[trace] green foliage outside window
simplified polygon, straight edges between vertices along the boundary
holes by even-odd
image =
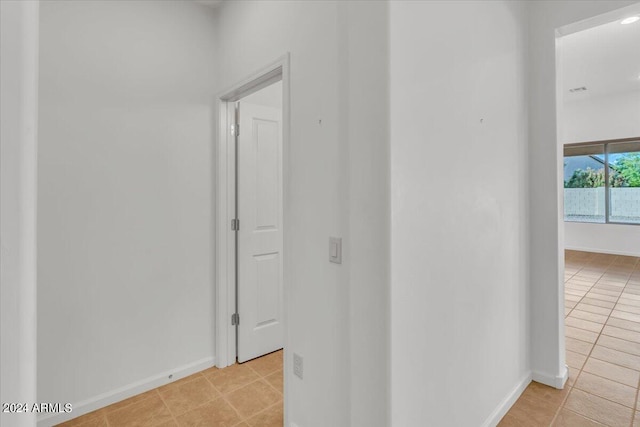
[[[587,170],[576,169],[572,175],[569,180],[565,181],[565,188],[592,188],[603,187],[605,182],[603,169],[596,170],[589,168],[585,169]]]
[[[634,153],[632,154],[626,154],[616,161],[616,163],[610,165],[610,179],[609,186],[614,188],[619,187],[640,187],[640,153]],[[605,179],[605,174],[604,169],[595,170],[588,167],[586,170],[578,169],[575,170],[569,180],[565,181],[565,188],[593,188],[604,187]]]
[[[634,153],[632,154],[628,154],[619,159],[611,169],[613,175],[619,176],[623,184],[617,186],[624,187],[640,187],[640,153]]]

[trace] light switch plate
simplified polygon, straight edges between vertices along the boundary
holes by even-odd
[[[342,239],[335,237],[330,237],[329,242],[329,261],[333,263],[342,264]]]

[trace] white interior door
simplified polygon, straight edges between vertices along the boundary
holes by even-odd
[[[283,239],[282,190],[283,186],[282,165],[282,109],[251,104],[241,101],[239,106],[238,169],[238,217],[239,221],[237,261],[238,265],[237,288],[237,299],[239,319],[238,332],[238,361],[243,362],[282,348],[284,340],[282,319],[283,313],[283,274],[282,255]]]

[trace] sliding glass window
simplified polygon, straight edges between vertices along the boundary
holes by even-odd
[[[640,224],[640,140],[634,141],[624,140],[593,144],[580,144],[564,145],[564,191],[565,221],[604,223]]]
[[[606,196],[605,185],[605,152],[603,143],[596,145],[565,146],[564,161],[564,193],[565,221],[606,223],[605,200]]]
[[[609,176],[609,222],[640,224],[640,141],[630,142],[611,143],[606,145],[608,152]]]

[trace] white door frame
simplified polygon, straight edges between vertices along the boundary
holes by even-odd
[[[563,50],[563,37],[581,31],[593,28],[608,23],[620,20],[628,16],[637,14],[640,9],[637,3],[621,8],[612,10],[565,24],[555,28],[555,82],[555,113],[556,137],[555,142],[557,177],[555,192],[556,193],[558,210],[557,215],[558,226],[556,237],[558,245],[557,270],[557,294],[555,309],[558,316],[557,328],[546,333],[557,333],[558,353],[555,357],[560,369],[557,375],[547,374],[533,371],[533,380],[559,389],[564,388],[569,376],[569,368],[566,362],[565,313],[564,309],[565,293],[565,249],[564,212],[563,162],[564,158],[563,146],[558,143],[562,138],[565,119],[563,113],[563,95],[568,88],[562,86],[562,67],[561,54]]]
[[[217,150],[216,197],[215,239],[216,243],[216,277],[215,281],[216,311],[215,363],[217,367],[223,368],[234,364],[236,359],[236,327],[231,325],[231,316],[235,311],[236,303],[235,282],[236,251],[235,232],[231,230],[231,221],[235,216],[236,161],[235,156],[235,138],[231,133],[234,116],[234,103],[241,98],[282,79],[283,97],[282,122],[283,149],[282,153],[283,181],[283,318],[284,325],[285,365],[287,359],[286,348],[288,344],[288,294],[289,286],[288,257],[290,247],[288,243],[287,220],[289,215],[288,202],[289,151],[290,141],[290,78],[289,71],[290,55],[287,53],[270,64],[262,68],[221,93],[216,99],[217,113],[218,117],[216,146]],[[285,409],[287,396],[285,387]]]

